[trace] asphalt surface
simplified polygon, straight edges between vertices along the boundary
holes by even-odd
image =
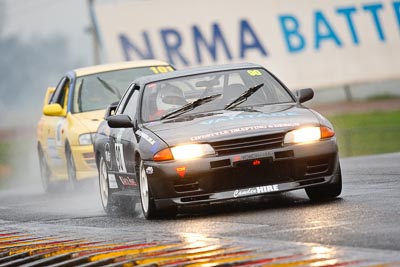
[[[362,259],[368,258],[369,263],[397,262],[391,266],[400,266],[400,153],[341,159],[343,178],[343,192],[340,198],[334,201],[323,203],[313,203],[309,201],[303,190],[283,194],[258,197],[239,201],[187,209],[175,219],[169,219],[146,221],[140,212],[124,215],[107,216],[102,209],[97,188],[92,184],[86,184],[77,192],[46,194],[26,188],[18,188],[0,192],[0,233],[21,232],[42,236],[82,236],[91,240],[96,239],[124,242],[128,240],[166,240],[170,242],[174,240],[191,240],[195,239],[216,240],[218,244],[226,242],[256,251],[272,250],[277,251],[313,251],[317,248],[330,249],[334,248],[339,258],[352,258],[359,254]]]

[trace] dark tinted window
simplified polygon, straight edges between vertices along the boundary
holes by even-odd
[[[149,121],[158,120],[163,115],[177,109],[186,104],[203,97],[219,94],[221,95],[212,101],[198,107],[186,114],[214,111],[224,109],[227,104],[232,102],[248,89],[260,84],[264,85],[245,101],[237,106],[238,108],[259,106],[283,103],[294,102],[294,100],[288,91],[271,75],[266,70],[261,68],[256,69],[244,69],[210,73],[188,76],[147,84],[144,89],[141,113],[143,121]]]

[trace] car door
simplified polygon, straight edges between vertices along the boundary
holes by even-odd
[[[125,188],[136,187],[138,183],[135,177],[135,163],[134,156],[136,140],[133,127],[128,128],[123,128],[111,129],[110,138],[111,136],[111,147],[114,147],[113,151],[115,160],[115,164],[113,168],[117,176],[117,181],[121,183]],[[116,114],[122,114],[129,115],[133,119],[135,119],[137,103],[139,96],[139,91],[133,89],[132,85],[126,93],[117,109]]]
[[[63,131],[63,127],[65,122],[67,110],[67,98],[70,85],[70,81],[68,77],[64,76],[59,82],[51,99],[50,100],[49,104],[60,104],[62,108],[63,112],[58,116],[46,116],[45,122],[43,128],[43,133],[47,141],[45,146],[45,153],[47,157],[48,163],[53,173],[57,176],[63,176],[66,172],[65,156],[64,151],[64,147],[62,139]]]

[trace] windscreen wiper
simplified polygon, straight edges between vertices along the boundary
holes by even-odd
[[[262,87],[264,86],[264,82],[260,84],[250,88],[244,92],[238,97],[226,105],[224,109],[227,110],[233,109],[235,107],[246,101],[247,99]]]
[[[107,82],[101,78],[97,76],[96,78],[98,79],[103,86],[115,95],[120,99],[122,98],[122,96],[118,89],[117,89],[112,86]]]
[[[222,95],[220,94],[217,94],[213,95],[200,98],[192,102],[188,103],[177,109],[169,113],[167,113],[160,117],[160,120],[164,120],[163,119],[176,117],[182,114],[192,110],[197,107],[214,100],[215,99],[220,96]]]

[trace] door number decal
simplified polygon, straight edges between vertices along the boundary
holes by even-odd
[[[123,145],[119,143],[118,143],[116,144],[115,145],[115,154],[118,171],[119,172],[125,173],[127,172],[126,169],[123,150]]]

